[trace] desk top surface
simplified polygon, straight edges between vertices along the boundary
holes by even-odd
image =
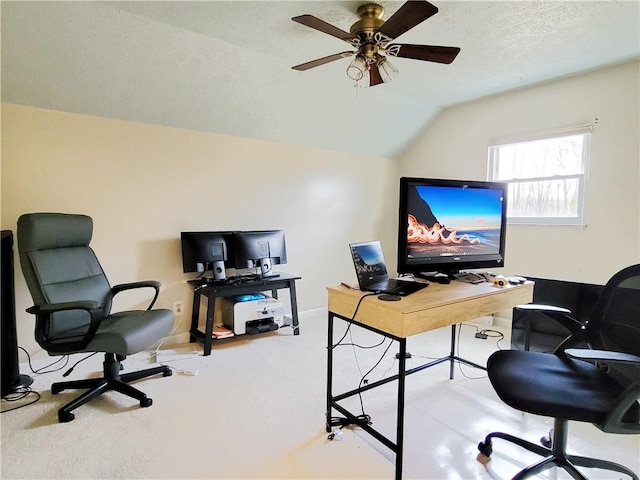
[[[454,280],[449,284],[430,283],[428,287],[405,297],[398,301],[381,301],[375,294],[363,299],[353,320],[399,337],[405,337],[433,329],[477,318],[511,308],[519,304],[531,303],[533,296],[533,282],[499,288],[488,282],[477,284],[471,284]],[[367,292],[342,286],[328,287],[328,308],[330,312],[351,319],[358,303]]]

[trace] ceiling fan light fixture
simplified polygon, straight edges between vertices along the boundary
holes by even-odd
[[[368,71],[365,59],[362,56],[358,55],[354,59],[349,65],[347,69],[347,74],[349,78],[357,82],[363,79]]]
[[[360,79],[355,82],[355,87],[360,88],[368,88],[370,85],[370,70],[367,66],[363,75]]]
[[[378,66],[380,75],[384,83],[389,83],[397,76],[398,72],[397,68],[385,57],[381,57],[378,62]]]

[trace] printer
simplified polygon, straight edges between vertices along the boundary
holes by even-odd
[[[241,295],[221,298],[222,321],[225,326],[234,332],[235,335],[260,333],[275,330],[282,326],[284,321],[283,306],[281,302],[271,297],[261,294],[251,294],[249,295]]]

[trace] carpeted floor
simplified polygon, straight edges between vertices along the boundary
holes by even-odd
[[[35,376],[22,364],[21,371],[34,377],[32,388],[42,394],[39,402],[1,415],[1,479],[38,479],[69,478],[85,479],[306,478],[342,478],[355,479],[394,478],[394,456],[384,446],[359,429],[345,428],[342,441],[328,441],[325,429],[326,361],[326,313],[302,315],[300,336],[294,336],[289,328],[266,334],[232,339],[215,344],[211,357],[201,357],[201,345],[191,344],[200,354],[189,359],[171,363],[176,369],[174,376],[149,378],[135,384],[155,401],[150,408],[140,408],[136,402],[113,391],[76,410],[76,420],[67,424],[57,423],[57,409],[79,394],[71,390],[52,396],[48,386],[62,378],[62,371]],[[551,421],[520,414],[508,408],[496,398],[483,372],[467,367],[456,367],[456,380],[448,381],[448,368],[445,364],[408,377],[407,386],[404,478],[445,479],[479,479],[506,478],[534,458],[506,446],[495,457],[488,470],[475,460],[477,443],[490,431],[500,429],[535,439],[548,432]],[[335,390],[351,388],[379,361],[389,344],[364,349],[380,342],[380,338],[362,329],[353,329],[345,338],[345,342],[359,344],[335,348]],[[606,435],[589,426],[572,425],[570,446],[578,453],[608,458],[638,469],[640,445],[637,437]],[[376,428],[394,432],[395,389],[393,384],[363,396],[362,410],[371,416]],[[450,329],[443,329],[410,339],[409,348],[413,355],[409,363],[448,353]],[[462,327],[461,356],[482,364],[496,345],[496,339],[480,340],[474,338],[475,327]],[[367,378],[377,379],[396,371],[394,344]],[[102,359],[96,356],[80,364],[67,379],[85,378],[101,370]],[[126,359],[126,372],[149,366],[150,351]],[[345,332],[344,325],[336,326],[336,340]],[[37,368],[50,361],[49,357],[37,359]],[[3,411],[15,405],[2,400]],[[197,376],[179,373],[198,369]],[[354,410],[362,408],[358,399],[354,399]],[[508,348],[508,338],[500,346]],[[550,474],[547,478],[567,478]],[[83,357],[73,356],[72,363]]]

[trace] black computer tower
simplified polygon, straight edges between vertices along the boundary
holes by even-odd
[[[1,357],[1,394],[2,398],[32,383],[31,377],[20,374],[19,369],[16,323],[15,295],[13,251],[13,233],[8,230],[1,230],[1,256],[0,261],[1,295],[0,299],[1,309],[1,345],[0,349]]]

